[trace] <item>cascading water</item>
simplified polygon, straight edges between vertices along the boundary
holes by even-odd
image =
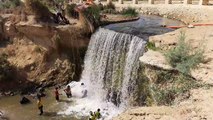
[[[100,28],[96,33],[92,35],[90,43],[85,57],[84,66],[82,77],[80,82],[70,83],[72,90],[73,95],[76,103],[69,108],[65,113],[68,114],[76,114],[81,116],[89,115],[89,111],[94,111],[100,108],[103,116],[105,119],[109,119],[116,115],[125,109],[129,105],[129,101],[131,97],[134,90],[135,80],[137,76],[137,70],[139,66],[139,57],[144,53],[144,47],[146,42],[142,39],[138,37],[127,34],[120,33],[109,30],[102,28]],[[84,91],[87,90],[87,97],[82,98],[82,91],[86,92]],[[81,85],[82,82],[85,85]]]

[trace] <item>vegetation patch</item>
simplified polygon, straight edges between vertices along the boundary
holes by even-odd
[[[179,38],[179,40],[177,46],[173,49],[169,50],[165,55],[166,59],[171,66],[176,69],[180,72],[187,75],[191,73],[191,70],[197,68],[199,64],[203,62],[204,60],[204,50],[200,48],[196,49],[192,48],[192,46],[188,43],[185,41],[186,37],[185,33],[181,32]]]
[[[88,7],[88,8],[84,10],[84,15],[85,13],[86,18],[88,18],[91,23],[96,27],[99,26],[101,16],[100,13],[101,12],[100,8],[96,5],[95,4]]]
[[[126,16],[135,17],[138,15],[138,11],[137,13],[136,9],[129,7],[127,9],[123,9],[121,12],[121,14]]]
[[[115,10],[115,5],[111,2],[110,2],[104,6],[103,9],[111,9]]]
[[[102,7],[101,6],[102,10],[101,8],[102,12],[102,13],[113,14],[117,14],[118,13],[115,9],[115,5],[111,2],[109,2],[109,3],[105,5]]]
[[[19,0],[3,0],[1,1],[0,2],[0,10],[3,9],[8,9],[17,7],[21,5],[23,3]]]
[[[49,10],[47,6],[46,6],[39,0],[26,0],[25,2],[26,6],[30,12],[34,14],[36,18],[36,20],[41,20],[39,21],[47,22],[51,21],[52,14]]]
[[[159,49],[156,47],[154,42],[150,42],[148,41],[146,45],[146,49],[154,50],[155,51]]]
[[[136,91],[135,98],[138,105],[146,106],[157,105],[170,105],[174,104],[175,99],[179,98],[180,99],[185,99],[189,97],[189,94],[187,94],[191,89],[195,89],[201,87],[205,87],[209,85],[201,83],[200,83],[190,76],[182,73],[176,70],[164,70],[155,66],[141,64],[139,71],[139,75],[137,81],[136,87],[138,90]]]
[[[74,18],[78,18],[78,14],[75,10],[76,4],[69,4],[68,6],[67,4],[66,11],[67,15],[70,17]]]

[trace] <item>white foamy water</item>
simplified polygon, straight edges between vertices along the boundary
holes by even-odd
[[[61,114],[73,114],[79,116],[88,116],[90,111],[96,111],[99,107],[101,110],[101,114],[103,115],[103,119],[111,119],[112,117],[117,115],[124,110],[129,104],[129,99],[134,86],[137,73],[137,70],[139,66],[139,57],[143,54],[145,42],[141,38],[133,36],[127,34],[119,33],[106,29],[100,28],[97,32],[92,35],[85,58],[84,64],[84,68],[80,82],[73,82],[69,84],[72,88],[73,97],[75,104],[71,106],[65,111],[61,112]],[[84,90],[87,90],[87,97],[82,98]],[[84,86],[80,85],[84,82]]]

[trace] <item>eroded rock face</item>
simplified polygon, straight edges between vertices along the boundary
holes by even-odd
[[[66,26],[61,26],[57,27],[51,26],[33,25],[24,25],[18,24],[20,25],[16,25],[17,30],[25,36],[31,40],[36,44],[40,45],[46,48],[47,49],[51,48],[55,49],[59,49],[56,47],[69,48],[76,48],[87,47],[89,40],[87,37],[83,37],[82,33],[81,35],[81,30],[73,26],[68,25]]]
[[[5,39],[6,35],[5,37],[5,25],[4,27],[5,22],[4,17],[3,19],[0,15],[0,41]]]

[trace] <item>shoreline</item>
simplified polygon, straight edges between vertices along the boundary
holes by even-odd
[[[135,4],[137,5],[131,4],[115,4],[116,8],[116,9],[121,10],[128,7],[132,7],[134,8],[140,13],[148,15],[156,15],[167,18],[172,19],[178,20],[184,22],[185,24],[200,23],[213,23],[213,15],[210,14],[213,13],[213,7],[211,6],[205,6],[187,5],[183,5],[173,4],[169,5],[163,4],[156,4],[152,5],[146,4]]]

